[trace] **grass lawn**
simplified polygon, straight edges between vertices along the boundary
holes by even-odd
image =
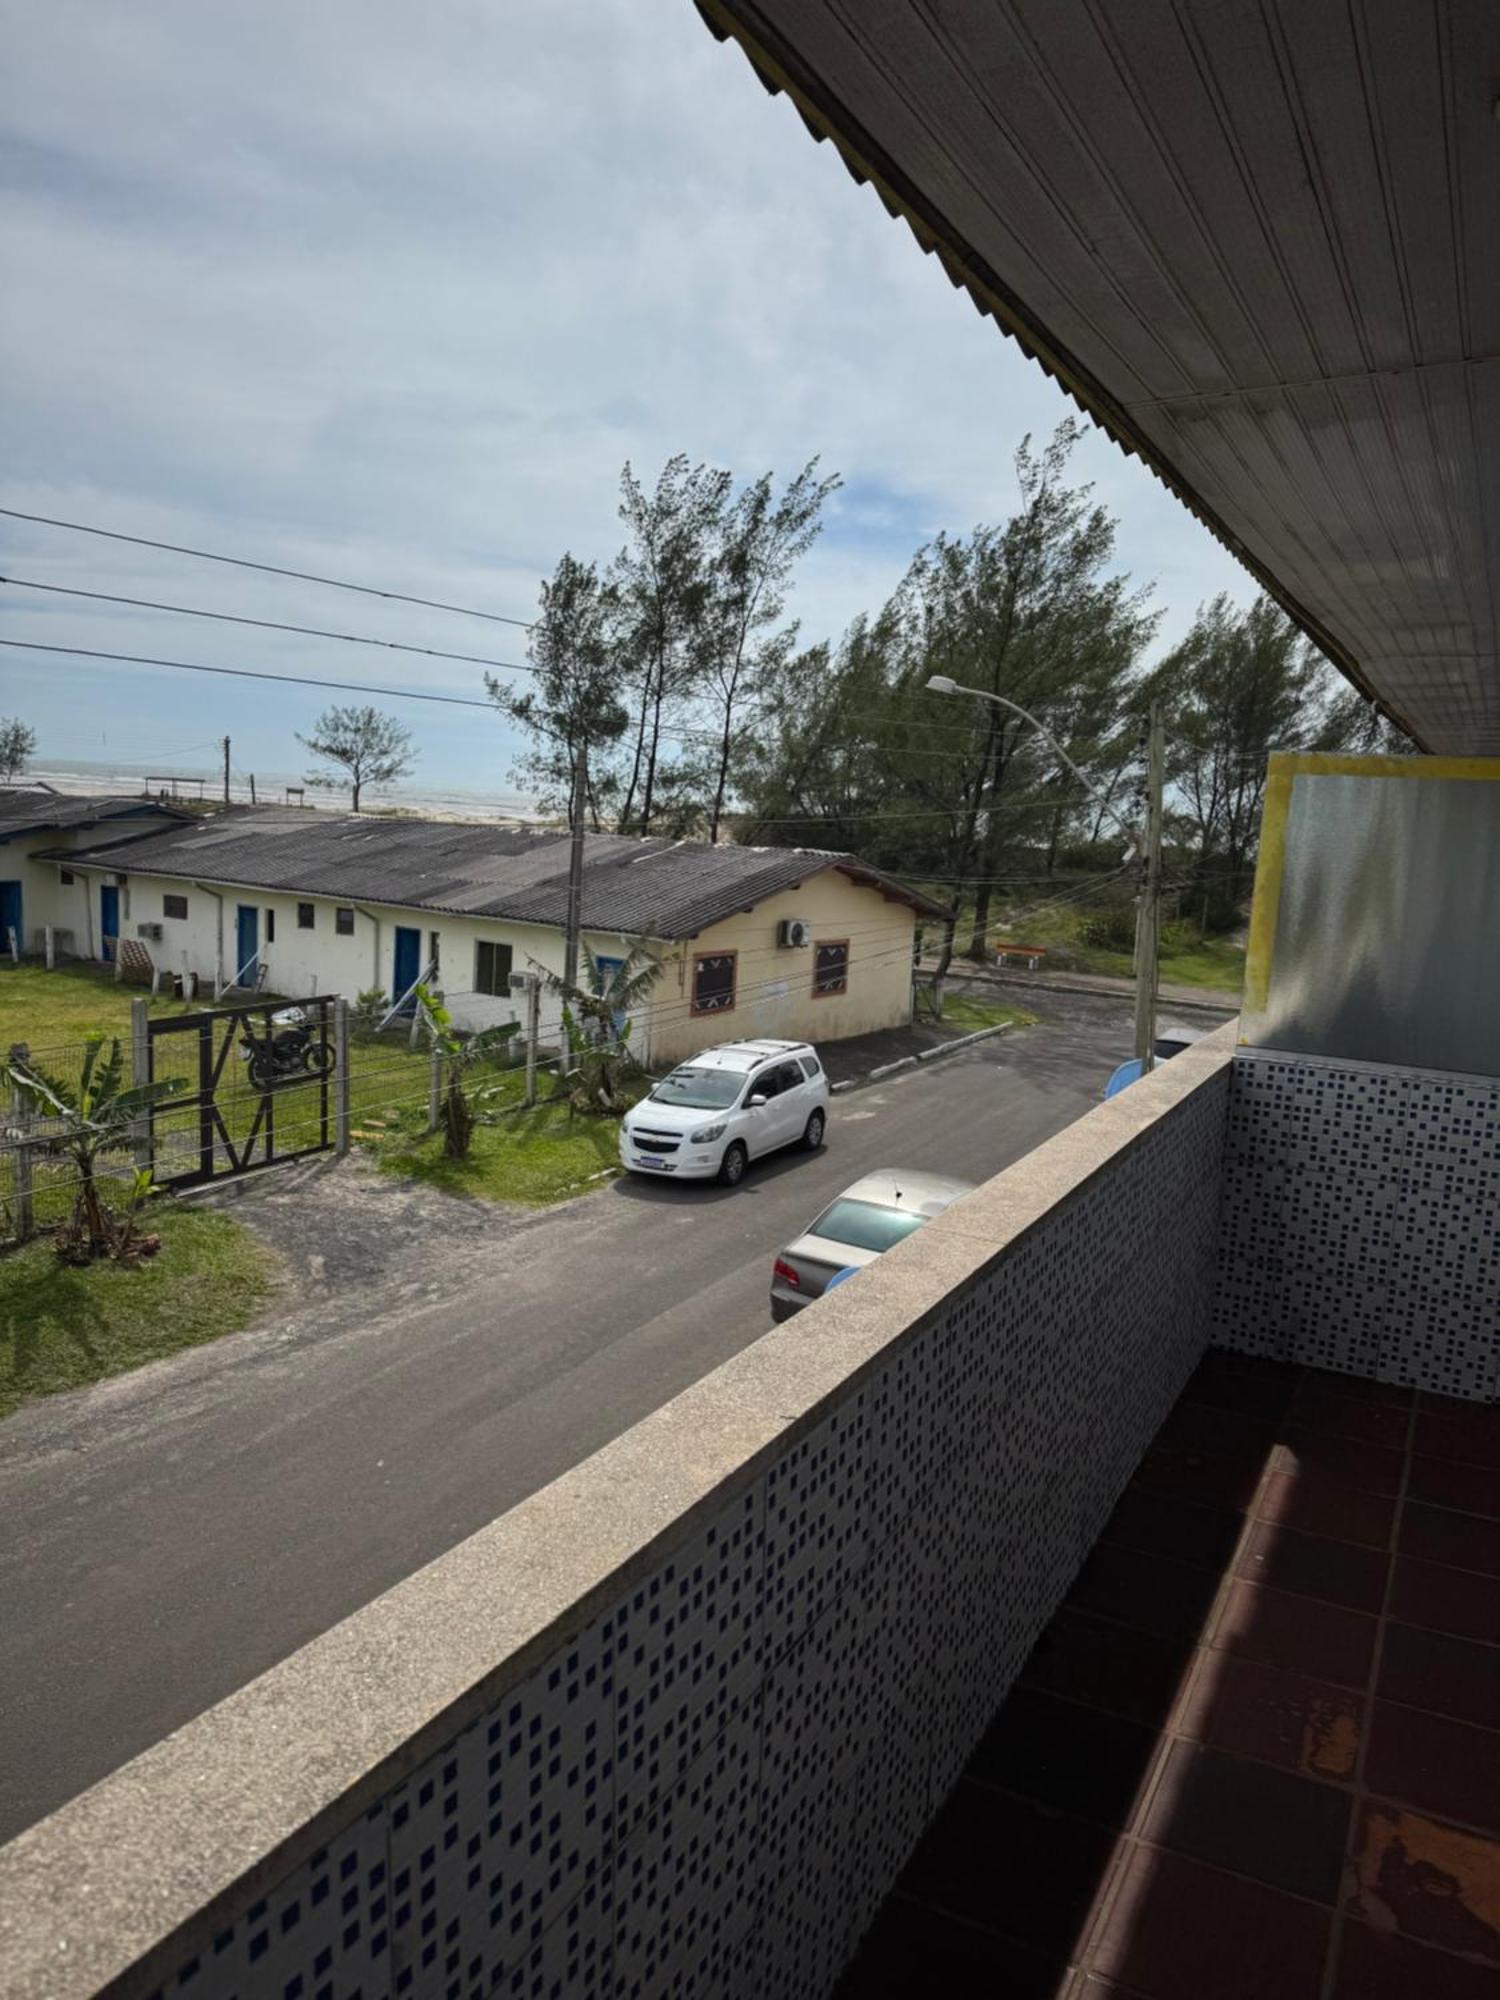
[[[1034,1013],[970,994],[950,994],[944,1000],[943,1025],[959,1034],[966,1034],[1001,1025],[1024,1026],[1033,1024],[1038,1018]],[[955,976],[961,976],[961,968],[955,967]]]
[[[86,1384],[231,1332],[247,1324],[270,1288],[274,1265],[270,1254],[240,1225],[221,1213],[164,1202],[148,1210],[144,1225],[163,1236],[158,1256],[130,1269],[106,1261],[79,1270],[61,1266],[46,1239],[0,1260],[0,1417],[32,1398]]]
[[[540,1207],[561,1199],[604,1170],[616,1167],[618,1122],[615,1118],[579,1115],[570,1122],[565,1106],[540,1104],[534,1110],[505,1117],[500,1124],[477,1126],[467,1159],[445,1158],[440,1135],[398,1135],[379,1146],[379,1162],[383,1171],[415,1179],[449,1193]]]
[[[1002,906],[996,911],[990,932],[991,944],[1001,940],[1041,946],[1057,956],[1050,969],[1070,970],[1129,978],[1133,977],[1132,955],[1128,949],[1112,950],[1082,943],[1079,930],[1099,906],[1093,903]],[[1159,976],[1163,982],[1204,987],[1238,996],[1243,984],[1245,948],[1222,937],[1202,937],[1189,926],[1168,926],[1162,942]],[[960,953],[970,931],[967,912],[957,933]],[[962,957],[955,958],[953,974],[961,977]],[[929,942],[929,955],[935,946],[935,939]]]
[[[123,982],[117,985],[107,968],[72,964],[49,973],[42,967],[0,963],[0,1051],[25,1041],[39,1062],[67,1081],[77,1077],[84,1035],[95,1029],[128,1040],[131,1002],[145,990]],[[378,1038],[353,1030],[350,1043],[350,1105],[352,1126],[358,1132],[368,1119],[409,1118],[426,1112],[431,1061],[426,1046],[410,1050],[406,1028],[398,1027]],[[279,1148],[315,1144],[321,1133],[321,1096],[316,1080],[277,1088],[275,1106]],[[244,1066],[232,1054],[224,1066],[219,1107],[236,1140],[248,1134],[262,1098],[244,1076]],[[158,1040],[155,1053],[157,1076],[183,1075],[190,1091],[197,1086],[198,1038],[190,1033]],[[175,1136],[188,1151],[195,1143],[196,1113],[165,1111],[157,1126],[170,1144]],[[188,1003],[165,997],[153,1003],[146,994],[153,1016],[178,1015],[211,1007],[211,997]],[[520,1073],[495,1070],[485,1077],[498,1083],[501,1103],[519,1098],[523,1089]]]

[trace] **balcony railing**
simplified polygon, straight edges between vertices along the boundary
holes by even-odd
[[[1488,1173],[1500,1087],[1403,1100],[1382,1125],[1333,1066],[1298,1063],[1277,1083],[1223,1031],[1070,1127],[799,1319],[777,1329],[588,1461],[0,1851],[0,1991],[52,1996],[127,1993],[335,1996],[508,1994],[813,1996],[831,1990],[1047,1629],[1159,1431],[1215,1340],[1380,1375],[1408,1387],[1494,1394],[1494,1320],[1482,1321],[1492,1270],[1458,1254],[1418,1267],[1447,1173]],[[1409,1162],[1426,1192],[1378,1274],[1358,1210],[1415,1103],[1434,1128]],[[1413,1285],[1428,1285],[1423,1332],[1403,1347]],[[1343,1118],[1342,1151],[1320,1152],[1322,1128]]]

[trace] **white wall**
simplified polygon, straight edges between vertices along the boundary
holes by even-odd
[[[551,927],[457,916],[371,903],[342,905],[355,910],[353,935],[339,935],[335,926],[337,899],[220,886],[216,892],[187,880],[131,873],[121,891],[120,935],[134,939],[141,922],[161,923],[163,939],[143,941],[154,962],[173,975],[189,969],[210,992],[216,975],[228,980],[236,971],[237,911],[242,904],[257,909],[259,949],[269,990],[292,997],[339,993],[351,999],[375,986],[395,1000],[394,965],[397,927],[415,928],[421,936],[420,961],[425,969],[436,933],[440,971],[436,982],[458,1026],[472,1030],[524,1019],[524,994],[486,995],[475,991],[476,946],[481,940],[511,945],[513,972],[527,972],[537,964],[560,975],[565,954],[562,933]],[[91,887],[58,888],[53,868],[51,896],[71,914],[54,918],[75,928],[80,955],[88,951],[83,920],[86,893],[94,913],[92,955],[98,956],[98,884],[114,880],[107,872],[77,878]],[[541,1011],[542,1039],[554,1040],[560,1032],[560,1002],[543,991]],[[594,955],[623,956],[627,947],[611,934],[589,934],[584,947]],[[186,896],[189,912],[184,919],[164,915],[166,896]],[[314,907],[313,929],[298,927],[298,906],[307,901]],[[274,916],[274,937],[268,938],[267,915]],[[29,902],[26,926],[34,925]]]

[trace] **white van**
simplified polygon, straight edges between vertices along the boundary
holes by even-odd
[[[625,1115],[620,1127],[619,1154],[622,1165],[633,1172],[699,1179],[716,1178],[729,1187],[739,1184],[751,1159],[791,1145],[819,1149],[825,1134],[829,1086],[815,1049],[804,1041],[746,1040],[704,1050],[674,1070]]]

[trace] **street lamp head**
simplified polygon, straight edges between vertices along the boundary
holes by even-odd
[[[932,674],[925,684],[926,690],[942,694],[953,694],[958,692],[958,685],[952,677],[941,674]]]

